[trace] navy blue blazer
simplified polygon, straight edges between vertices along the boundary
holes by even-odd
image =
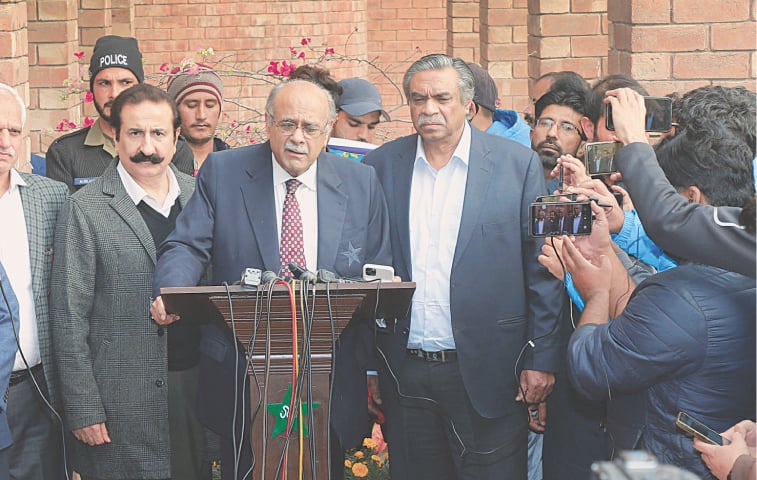
[[[212,267],[212,284],[237,281],[246,266],[278,272],[280,262],[271,150],[268,142],[258,145],[211,153],[199,171],[195,192],[177,219],[176,228],[161,246],[154,277],[154,288],[156,297],[161,287],[196,285],[208,266]],[[318,230],[318,250],[317,269],[327,269],[343,277],[361,277],[363,263],[391,264],[388,215],[384,195],[374,170],[362,164],[325,152],[319,155],[317,162]],[[350,325],[341,335],[332,398],[332,422],[344,445],[361,441],[369,422],[366,397],[365,370],[373,360],[373,350],[365,348],[364,333],[353,333],[360,339],[345,341],[355,329]]]
[[[12,442],[11,433],[8,426],[6,410],[7,406],[5,392],[7,391],[17,349],[16,337],[13,330],[15,325],[15,331],[19,332],[19,307],[8,276],[0,262],[0,282],[2,282],[2,298],[0,298],[0,332],[0,393],[0,438],[0,449],[8,447]]]
[[[450,277],[452,326],[462,377],[473,406],[484,417],[492,418],[508,414],[519,404],[514,403],[518,382],[513,370],[519,353],[528,339],[539,338],[516,367],[552,372],[556,370],[559,359],[556,329],[563,300],[562,285],[536,261],[543,241],[529,237],[529,205],[537,196],[547,194],[541,162],[534,152],[513,141],[484,133],[472,128],[471,147],[462,218]],[[386,144],[366,156],[363,162],[375,167],[388,201],[395,274],[412,281],[409,223],[410,193],[418,135],[411,135]],[[410,319],[405,319],[396,326],[391,342],[391,363],[396,367],[405,354]]]

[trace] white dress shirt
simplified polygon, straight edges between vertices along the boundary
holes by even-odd
[[[278,241],[280,246],[283,207],[286,196],[286,181],[295,178],[302,183],[295,193],[300,209],[303,231],[303,243],[305,258],[307,265],[301,267],[306,268],[314,272],[317,270],[318,240],[317,170],[317,161],[313,163],[309,169],[297,177],[292,176],[282,168],[272,154],[273,178],[277,223]]]
[[[173,206],[180,194],[178,182],[172,170],[168,167],[166,170],[169,181],[169,190],[162,204],[157,199],[146,192],[126,170],[119,161],[117,171],[124,187],[127,193],[136,206],[142,201],[164,217],[168,219]]]
[[[19,188],[27,185],[15,169],[10,169],[10,187],[0,198],[0,222],[3,226],[3,233],[0,237],[0,259],[5,269],[19,304],[20,326],[18,334],[21,350],[30,367],[38,365],[41,361],[32,281],[28,239],[25,218]],[[18,351],[14,362],[13,371],[25,370],[26,366]]]
[[[416,284],[416,290],[412,300],[411,323],[407,348],[420,348],[427,351],[437,351],[455,348],[451,322],[450,301],[450,276],[462,215],[467,178],[471,139],[470,127],[466,121],[461,138],[450,160],[444,167],[437,171],[428,163],[421,138],[418,138],[410,195],[409,227],[413,280]]]

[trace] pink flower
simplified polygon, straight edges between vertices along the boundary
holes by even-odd
[[[93,94],[91,91],[87,91],[85,95],[84,102],[87,103],[92,103],[93,101]]]
[[[324,55],[333,55],[335,52],[333,48],[326,48],[324,52]]]
[[[311,41],[311,38],[302,38],[301,41],[301,45],[304,46],[308,45]]]
[[[300,55],[299,53],[298,58],[303,59],[305,59],[305,52],[303,51],[304,52],[300,52]]]
[[[67,125],[69,129],[73,129],[77,127],[75,123],[69,120]]]
[[[496,106],[498,107],[502,105],[501,99],[499,98],[497,98],[496,102]]]
[[[55,128],[56,131],[63,131],[65,128],[65,123],[64,125],[65,120],[58,123]]]
[[[279,62],[273,61],[272,60],[269,64],[267,71],[274,74],[275,75],[279,75],[281,74],[279,68]]]
[[[249,140],[249,144],[250,142],[251,144],[255,143],[255,139],[254,138],[250,138]]]
[[[286,77],[290,77],[292,73],[296,68],[294,64],[289,64],[285,61],[282,61],[281,69],[280,71],[280,75]]]
[[[80,52],[75,52],[74,55],[76,58],[81,59],[84,57],[85,53],[82,51]]]
[[[245,127],[245,131],[247,134],[251,133],[251,125],[247,125],[246,129]]]
[[[83,127],[88,127],[94,124],[94,119],[87,116],[87,118],[86,116],[83,123]]]
[[[237,127],[238,126],[238,122],[235,120],[234,120],[230,123],[229,127],[233,129]]]
[[[163,63],[159,68],[160,71],[165,73],[166,72],[169,70],[168,64],[167,63]]]

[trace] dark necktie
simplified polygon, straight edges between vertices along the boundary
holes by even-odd
[[[305,269],[307,268],[304,252],[302,219],[301,218],[299,205],[295,195],[296,191],[301,184],[300,180],[294,179],[290,179],[286,181],[287,191],[282,213],[282,222],[280,248],[281,276],[290,277],[293,275],[287,265],[292,262]]]

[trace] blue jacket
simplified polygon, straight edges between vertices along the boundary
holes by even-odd
[[[485,131],[487,133],[513,140],[521,144],[530,149],[531,145],[530,134],[531,128],[516,111],[510,110],[496,110],[493,115],[493,124]]]
[[[0,280],[2,287],[2,298],[0,298],[0,449],[8,447],[12,442],[6,414],[7,405],[5,392],[7,391],[17,349],[16,336],[13,329],[18,333],[19,325],[19,306],[15,295],[11,287],[10,281],[1,263],[0,264]]]
[[[713,478],[692,445],[692,440],[675,427],[675,416],[680,411],[685,411],[717,431],[723,431],[742,419],[755,419],[755,280],[738,274],[699,264],[686,264],[650,277],[637,288],[623,313],[609,324],[582,326],[575,331],[570,340],[568,355],[570,379],[579,392],[591,399],[609,398],[608,427],[615,441],[615,449],[645,449],[651,451],[664,463],[674,464],[697,474],[704,479]]]

